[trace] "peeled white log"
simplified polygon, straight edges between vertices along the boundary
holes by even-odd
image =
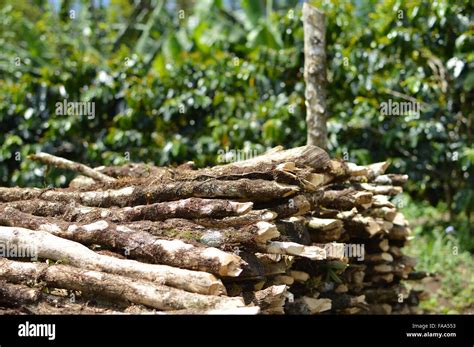
[[[76,267],[94,270],[147,280],[197,293],[212,294],[225,294],[225,288],[220,280],[211,274],[204,272],[181,269],[164,265],[148,264],[132,260],[120,259],[113,257],[98,254],[78,243],[60,238],[43,231],[33,231],[28,229],[11,227],[0,227],[0,243],[28,245],[36,253],[37,257],[58,260]]]
[[[50,287],[81,291],[91,295],[102,297],[109,299],[139,304],[162,310],[173,310],[199,307],[204,308],[220,308],[225,309],[245,306],[242,298],[231,298],[223,296],[206,295],[193,293],[140,279],[122,276],[64,265],[50,265],[43,263],[32,263],[12,261],[0,257],[0,278],[16,283],[30,280],[39,280],[44,282]]]

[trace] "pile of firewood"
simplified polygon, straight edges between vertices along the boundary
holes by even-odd
[[[326,152],[315,146],[306,146],[287,150],[277,148],[252,159],[204,169],[195,169],[192,162],[173,168],[134,164],[116,167],[93,168],[43,153],[29,157],[49,165],[74,170],[82,175],[75,178],[67,189],[0,188],[0,313],[171,313],[306,314],[329,313],[355,314],[372,313],[416,313],[419,293],[406,290],[401,281],[415,276],[413,259],[402,254],[401,249],[410,237],[408,223],[392,202],[407,179],[407,175],[385,174],[387,162],[363,166],[330,159]]]

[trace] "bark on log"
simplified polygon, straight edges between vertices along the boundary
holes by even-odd
[[[307,223],[304,217],[292,217],[288,219],[281,220],[276,223],[278,231],[280,232],[280,241],[288,241],[298,243],[304,245],[310,245],[311,241],[311,237],[306,226]]]
[[[43,281],[49,286],[81,291],[90,295],[95,295],[113,300],[126,301],[151,307],[161,310],[172,310],[192,308],[232,308],[245,306],[242,299],[192,293],[182,290],[138,279],[96,271],[77,268],[65,265],[49,265],[42,263],[28,263],[11,261],[0,257],[0,278],[16,283],[22,283],[25,279]]]
[[[163,169],[156,166],[144,163],[130,163],[120,166],[102,166],[94,168],[94,170],[115,178],[125,177],[136,178],[145,178],[154,175],[154,173]]]
[[[385,195],[394,196],[399,194],[403,192],[403,191],[402,187],[396,186],[391,186],[377,185],[366,183],[362,183],[358,184],[354,184],[355,188],[360,190],[370,192],[375,195]]]
[[[5,305],[9,307],[13,307],[22,306],[34,303],[40,299],[41,295],[41,290],[37,288],[32,288],[25,285],[19,284],[15,284],[9,283],[3,280],[0,280],[0,305]]]
[[[164,265],[148,264],[142,263],[132,260],[124,260],[112,257],[100,255],[92,251],[86,247],[78,243],[60,238],[43,231],[34,231],[22,228],[4,227],[0,227],[0,241],[6,244],[14,244],[27,245],[33,249],[38,257],[47,259],[60,260],[68,264],[87,269],[96,270],[126,276],[133,278],[139,278],[172,286],[194,292],[209,294],[218,294],[225,293],[225,288],[220,280],[208,273],[181,269]],[[241,270],[233,272],[234,276],[238,275]]]
[[[274,277],[270,282],[273,286],[278,286],[282,285],[291,286],[294,282],[294,278],[290,276],[284,275],[278,275]]]
[[[88,223],[93,222],[99,219],[106,219],[115,222],[125,222],[143,220],[157,221],[172,218],[183,218],[187,219],[204,218],[220,218],[228,216],[233,216],[245,214],[252,209],[254,203],[248,202],[242,203],[228,200],[214,199],[189,198],[182,200],[120,208],[80,207],[68,207],[63,216],[64,220]]]
[[[289,288],[285,285],[278,286],[271,286],[265,289],[252,293],[252,296],[249,301],[260,307],[262,315],[267,313],[276,314],[284,314],[284,306],[286,298],[288,294],[287,289]]]
[[[116,225],[105,220],[101,220],[88,224],[73,223],[29,215],[8,207],[0,207],[0,224],[15,227],[19,227],[47,232],[60,237],[88,245],[97,244],[129,252],[132,257],[156,264],[163,264],[193,270],[203,271],[225,276],[231,276],[239,273],[238,268],[241,260],[236,256],[214,248],[197,247],[179,240],[163,240],[142,231],[138,228],[131,228],[125,225]],[[277,232],[274,225],[273,230]]]
[[[294,262],[294,257],[290,256],[283,255],[269,254],[256,254],[261,263],[264,269],[264,276],[270,276],[275,275],[284,274],[291,268]]]
[[[169,219],[169,220],[158,222],[142,221],[124,224],[123,227],[138,231],[143,231],[160,238],[175,239],[180,239],[184,241],[195,241],[213,247],[217,247],[226,249],[241,245],[252,247],[259,243],[264,243],[279,236],[278,230],[274,224],[262,221],[237,227],[229,227],[223,228],[217,227],[206,227],[190,221],[182,219]]]
[[[129,186],[119,189],[112,189],[101,191],[93,191],[79,192],[68,189],[56,189],[52,190],[32,188],[0,188],[0,202],[5,202],[40,198],[44,200],[59,202],[75,202],[87,206],[106,207],[117,206],[122,207],[129,206],[144,205],[152,203],[185,199],[190,197],[235,199],[243,201],[270,201],[276,199],[293,196],[301,189],[296,186],[288,185],[272,181],[242,179],[233,181],[210,180],[202,182],[191,181],[173,182],[164,184],[144,186]]]
[[[203,218],[193,220],[194,223],[204,226],[212,228],[240,227],[257,222],[262,221],[269,222],[275,220],[278,215],[274,212],[269,210],[253,210],[243,215],[232,217],[226,217],[221,219],[217,219]]]
[[[288,163],[294,163],[296,167],[303,168],[308,167],[317,170],[325,170],[330,160],[328,154],[322,149],[313,145],[307,145],[286,150],[280,150],[268,152],[260,156],[250,159],[216,167],[209,169],[215,175],[222,175],[227,173],[240,174],[257,171],[261,170],[258,168],[264,168],[264,171],[268,171],[269,167],[276,168],[278,165]]]
[[[408,175],[391,174],[387,174],[385,175],[381,175],[375,178],[372,182],[377,184],[384,185],[402,186],[406,183],[408,179]]]
[[[372,237],[382,232],[383,230],[379,223],[375,219],[371,217],[366,217],[361,215],[357,215],[349,220],[344,220],[344,226],[351,236],[364,236]]]
[[[326,98],[326,86],[327,82],[326,73],[326,53],[325,49],[326,43],[326,36],[325,18],[324,14],[308,4],[304,2],[303,7],[304,39],[304,54],[305,58],[304,67],[304,75],[306,87],[305,94],[305,101],[307,112],[306,120],[308,130],[307,143],[311,145],[317,145],[323,148],[327,148],[327,136],[326,119],[327,115]]]
[[[372,198],[373,194],[369,192],[361,192],[354,189],[348,188],[350,189],[336,190],[325,190],[322,198],[320,201],[321,206],[328,208],[332,208],[340,210],[349,210],[355,207],[360,207],[368,205],[372,203]]]
[[[279,219],[287,218],[293,216],[299,216],[304,215],[310,212],[311,208],[310,202],[308,200],[304,195],[297,195],[284,202],[272,207],[268,207],[268,209],[276,213],[277,213]]]
[[[310,189],[316,188],[306,178],[310,173],[311,170],[324,170],[329,160],[328,155],[320,148],[313,146],[305,146],[286,150],[278,148],[257,157],[247,160],[237,162],[230,164],[195,170],[185,169],[181,167],[175,168],[161,168],[153,167],[149,175],[138,175],[138,177],[149,177],[122,181],[118,181],[111,185],[104,185],[103,187],[113,188],[111,187],[119,188],[131,182],[134,184],[146,184],[167,183],[181,181],[207,181],[211,179],[218,180],[228,180],[251,179],[273,180],[280,182],[297,185]]]
[[[407,296],[407,292],[400,286],[394,286],[387,288],[382,288],[366,289],[364,292],[366,299],[368,303],[397,303],[399,299],[399,295]]]
[[[393,225],[393,227],[390,231],[387,237],[388,239],[393,240],[399,240],[404,241],[409,239],[411,232],[410,228],[398,225]]]

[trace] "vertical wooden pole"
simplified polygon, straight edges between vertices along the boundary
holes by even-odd
[[[325,37],[326,31],[324,14],[320,11],[304,2],[303,7],[304,41],[304,56],[305,60],[304,67],[304,76],[306,87],[305,94],[307,132],[307,145],[315,145],[327,150],[327,133],[326,120],[327,116],[326,99],[327,95],[326,86],[327,82],[326,69],[326,54],[325,50],[326,42]]]

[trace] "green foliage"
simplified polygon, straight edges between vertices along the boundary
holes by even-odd
[[[468,230],[459,229],[451,225],[445,220],[446,216],[440,215],[440,211],[447,211],[445,206],[432,207],[425,203],[416,203],[406,198],[408,203],[403,212],[412,222],[414,240],[405,248],[405,253],[417,257],[417,270],[435,273],[440,283],[431,290],[429,285],[425,285],[424,290],[428,290],[430,294],[429,298],[421,303],[421,307],[429,312],[446,313],[464,313],[466,309],[471,309],[474,304],[474,258],[467,251],[463,251],[463,242],[467,241],[462,233],[469,234]],[[437,279],[430,282],[437,284]]]
[[[305,143],[305,117],[303,71],[303,32],[298,1],[241,0],[240,4],[216,0],[205,0],[196,2],[151,0],[137,2],[114,0],[104,7],[85,1],[64,1],[57,11],[48,1],[32,3],[24,0],[4,0],[0,12],[0,168],[0,183],[4,185],[65,185],[71,176],[60,170],[45,171],[44,167],[24,159],[28,154],[41,150],[93,165],[126,163],[128,159],[165,165],[194,160],[200,165],[215,164],[219,151],[226,148],[262,151],[275,145],[296,146]],[[474,64],[472,19],[473,5],[468,0],[427,2],[419,0],[404,2],[395,0],[350,2],[336,0],[313,2],[325,11],[327,17],[328,89],[330,148],[331,153],[362,164],[391,158],[393,170],[410,174],[407,191],[417,199],[425,199],[435,206],[444,205],[466,248],[473,250],[472,217],[474,205],[474,151],[472,143]],[[56,102],[95,102],[95,117],[60,115],[56,113]],[[390,99],[395,102],[415,101],[424,106],[419,114],[386,115],[379,108]]]

